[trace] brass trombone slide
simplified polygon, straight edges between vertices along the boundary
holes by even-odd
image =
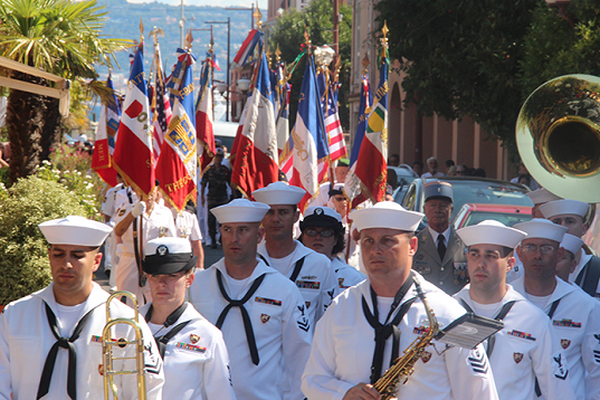
[[[127,291],[119,291],[114,293],[107,299],[106,306],[106,318],[107,322],[103,330],[102,339],[103,361],[103,369],[105,400],[109,400],[111,392],[113,399],[118,400],[118,388],[114,381],[114,376],[118,375],[137,374],[137,381],[138,399],[142,400],[146,400],[146,391],[144,369],[144,347],[143,334],[139,322],[139,315],[137,299],[135,295]],[[126,296],[132,300],[134,307],[134,318],[111,318],[110,305],[115,298],[119,301],[122,296]],[[122,337],[115,340],[112,336],[113,327],[124,324],[131,326],[135,333],[135,340],[129,340]],[[114,345],[122,349],[129,345],[134,345],[136,350],[135,356],[123,357],[116,357],[113,352]],[[124,361],[126,360],[135,360],[136,366],[134,370],[114,370],[114,361]]]

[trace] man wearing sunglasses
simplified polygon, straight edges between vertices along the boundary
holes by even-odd
[[[563,379],[569,379],[578,399],[600,398],[600,311],[595,300],[574,285],[570,285],[556,276],[556,266],[565,251],[559,246],[568,228],[544,219],[534,219],[527,222],[514,225],[516,229],[526,232],[527,236],[516,249],[518,255],[524,266],[524,276],[511,283],[514,289],[545,312],[550,317],[555,338],[564,351],[565,359],[555,359],[555,374],[561,375],[560,369],[565,363],[568,373],[562,375]]]

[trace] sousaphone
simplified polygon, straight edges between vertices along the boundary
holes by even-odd
[[[600,77],[587,75],[568,75],[553,79],[543,84],[532,93],[521,108],[516,125],[516,141],[521,158],[528,171],[541,186],[561,197],[592,203],[600,202]]]

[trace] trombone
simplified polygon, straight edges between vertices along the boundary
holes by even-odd
[[[114,375],[137,374],[137,381],[138,399],[142,400],[146,400],[146,391],[144,371],[144,349],[143,334],[139,322],[139,315],[137,297],[128,291],[119,291],[112,294],[106,301],[106,318],[107,322],[103,330],[102,339],[103,363],[102,369],[104,380],[104,384],[105,400],[109,400],[111,391],[113,399],[118,400],[118,389],[114,381]],[[110,305],[115,298],[119,298],[126,296],[132,300],[134,307],[134,319],[122,318],[111,318]],[[120,324],[129,325],[135,330],[135,340],[129,340],[123,337],[113,340],[111,332],[112,328]],[[136,350],[135,356],[125,357],[116,357],[113,352],[114,345],[122,349],[129,345],[134,345]],[[114,361],[124,361],[126,360],[136,360],[136,368],[133,370],[114,370]]]

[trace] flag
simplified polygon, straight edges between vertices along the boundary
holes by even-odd
[[[331,162],[347,156],[347,151],[345,143],[344,135],[338,111],[337,96],[335,96],[331,86],[327,90],[327,94],[323,100],[325,128],[327,132]],[[335,82],[333,85],[337,85]]]
[[[286,84],[286,93],[282,101],[282,109],[279,115],[276,125],[277,136],[279,156],[279,168],[285,175],[289,183],[292,179],[293,173],[293,139],[289,130],[289,92],[292,85]],[[281,142],[284,142],[283,147],[279,148]]]
[[[278,180],[277,144],[274,103],[273,94],[270,87],[268,64],[264,52],[260,59],[250,97],[247,100],[244,123],[239,125],[243,127],[240,135],[236,136],[236,150],[232,173],[232,182],[245,194],[250,198],[252,192]]]
[[[165,83],[167,89],[170,95],[170,103],[173,104],[175,103],[175,98],[179,95],[179,91],[184,77],[185,72],[185,61],[188,56],[188,51],[181,48],[177,48],[176,53],[177,61],[172,70],[171,74],[167,79]]]
[[[212,53],[210,58],[211,64],[213,68],[220,72],[221,70],[219,62],[215,53]]]
[[[113,160],[123,179],[142,194],[148,195],[153,188],[155,181],[154,162],[152,154],[152,132],[149,103],[146,82],[144,78],[143,55],[143,42],[138,45],[132,67],[117,136]]]
[[[264,33],[253,28],[249,33],[247,37],[238,51],[233,61],[233,67],[244,67],[249,57],[253,54],[255,49],[258,44],[260,47]]]
[[[155,77],[153,94],[152,98],[153,118],[153,154],[155,162],[159,158],[162,145],[172,114],[171,105],[168,97],[166,91],[164,79],[164,73],[162,69],[162,63],[160,49],[158,43],[155,43]]]
[[[173,106],[173,114],[161,150],[161,154],[156,167],[156,176],[161,190],[172,205],[180,211],[184,208],[189,199],[196,201],[196,176],[197,168],[196,139],[193,75],[193,66],[195,58],[188,49],[187,57],[179,58],[178,64],[182,64],[180,68],[183,72],[180,89],[175,98],[175,102]]]
[[[366,130],[367,120],[371,109],[372,97],[368,75],[364,74],[362,77],[361,94],[359,108],[358,124],[352,149],[348,173],[346,177],[344,188],[345,194],[351,202],[351,208],[356,208],[357,205],[365,201],[365,197],[361,196],[361,188],[360,179],[356,176],[355,172],[360,149]]]
[[[384,200],[385,196],[387,181],[387,131],[388,125],[387,104],[388,82],[387,83],[389,64],[385,46],[382,51],[379,82],[373,106],[366,124],[366,132],[362,141],[354,173],[361,182],[362,190],[362,195],[374,203]]]
[[[116,176],[117,173],[113,166],[112,155],[113,157],[116,136],[119,124],[121,111],[115,94],[110,74],[109,74],[106,84],[111,93],[107,101],[103,102],[98,127],[92,159],[92,169],[107,183],[111,186],[117,185]]]
[[[292,131],[293,143],[293,165],[294,171],[291,183],[308,191],[298,206],[303,209],[309,199],[318,193],[321,171],[319,165],[328,164],[322,160],[328,159],[328,150],[325,135],[322,111],[313,58],[309,56],[305,71],[301,89],[295,126]]]
[[[198,140],[197,149],[198,158],[200,162],[200,172],[204,172],[214,157],[215,151],[215,143],[213,127],[212,83],[211,78],[212,58],[210,52],[207,58],[202,65],[200,80],[200,88],[198,98],[196,104],[196,110],[195,119],[197,136]]]

